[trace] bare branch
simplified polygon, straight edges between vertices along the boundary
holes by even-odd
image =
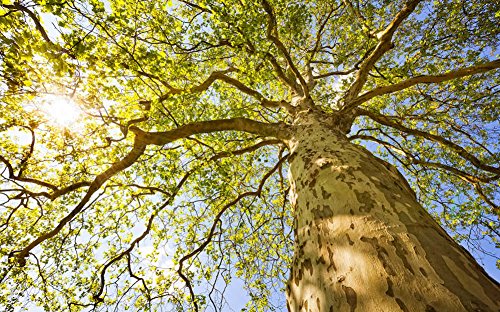
[[[355,71],[356,69],[355,67],[346,71],[337,71],[329,72],[327,73],[314,76],[312,77],[315,79],[319,79],[326,78],[331,76],[340,75],[347,75]]]
[[[432,134],[424,131],[409,128],[397,122],[393,121],[390,117],[360,108],[355,108],[355,114],[366,116],[383,125],[397,129],[410,135],[418,136],[440,144],[441,145],[457,153],[459,156],[473,164],[476,168],[499,175],[500,173],[500,168],[485,164],[472,154],[467,151],[462,147],[446,139],[441,136]]]
[[[417,158],[409,152],[396,147],[389,143],[369,135],[355,135],[348,138],[351,140],[358,139],[365,140],[369,140],[377,143],[400,152],[407,158],[410,163],[432,168],[441,169],[459,177],[464,180],[471,183],[488,183],[500,179],[500,175],[488,176],[478,176],[472,175],[466,172],[445,164],[435,162],[425,161]]]
[[[442,170],[459,178],[472,185],[479,197],[495,211],[498,211],[499,206],[494,203],[492,199],[488,198],[484,193],[480,183],[489,183],[500,179],[500,175],[499,174],[492,176],[478,176],[472,175],[464,171],[448,165],[440,163],[421,160],[417,158],[409,152],[396,147],[389,143],[369,135],[361,135],[357,134],[350,137],[349,140],[359,139],[372,141],[382,145],[388,149],[393,149],[403,154],[410,163],[420,165],[427,168],[433,168]],[[409,165],[404,163],[398,159],[404,166]]]
[[[335,8],[332,8],[327,15],[325,19],[320,25],[319,29],[317,31],[315,44],[311,52],[309,59],[309,63],[311,63],[311,62],[318,51],[321,45],[321,39],[323,32],[323,31],[331,17],[334,12],[339,9],[341,5],[340,5]]]
[[[427,84],[438,83],[460,78],[481,73],[500,68],[500,59],[498,59],[490,62],[469,67],[459,69],[438,75],[425,75],[414,77],[393,85],[379,87],[362,94],[351,102],[349,106],[353,107],[361,104],[377,96],[388,94],[403,90],[418,84]]]
[[[374,49],[374,47],[372,47],[367,50],[361,58],[361,59],[356,62],[351,69],[342,71],[336,71],[316,76],[313,76],[314,79],[319,79],[324,78],[335,75],[348,75],[359,69],[359,65],[367,58]]]
[[[184,0],[178,0],[183,3],[184,3],[189,6],[193,8],[195,8],[203,12],[208,13],[212,13],[209,9],[205,8],[202,7],[194,3]]]

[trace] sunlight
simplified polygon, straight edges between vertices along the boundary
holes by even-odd
[[[82,112],[80,108],[69,98],[64,96],[48,95],[40,99],[40,108],[42,112],[46,114],[47,119],[52,122],[61,127],[69,127],[80,119]]]

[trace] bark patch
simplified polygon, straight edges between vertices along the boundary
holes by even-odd
[[[342,285],[342,288],[346,296],[347,302],[350,307],[350,312],[354,312],[357,306],[357,295],[353,288],[346,286]]]
[[[466,271],[461,272],[456,270],[462,270],[466,268],[467,259],[468,255],[440,228],[430,216],[424,213],[425,217],[420,221],[422,225],[426,221],[426,226],[417,227],[413,226],[407,226],[408,232],[417,239],[426,259],[442,281],[443,287],[448,289],[467,311],[490,311],[492,306],[498,305],[498,288],[496,283],[489,279],[487,275],[481,276],[481,268],[472,269],[478,273],[478,277],[471,275],[467,275],[467,282],[458,280],[460,275],[464,275]],[[409,219],[409,216],[402,212],[398,214],[403,223],[408,224],[401,219]],[[447,264],[445,257],[449,259]],[[413,211],[416,216],[417,211]],[[479,285],[477,288],[473,284]],[[424,209],[419,206],[418,209]],[[472,264],[474,260],[470,260]]]
[[[308,259],[304,261],[303,266],[304,267],[309,271],[312,276],[313,274],[313,267],[311,261]]]
[[[329,261],[330,265],[328,266],[327,271],[329,272],[331,268],[335,271],[337,271],[337,269],[334,260],[333,249],[332,251],[330,247],[327,247],[327,249],[329,257]]]
[[[302,279],[302,269],[299,269],[297,274],[296,275],[294,280],[297,287],[298,285],[299,287],[300,282]]]
[[[375,206],[373,201],[371,198],[370,194],[367,192],[359,192],[356,190],[354,190],[354,192],[359,203],[365,204],[359,208],[359,211],[369,213],[372,209]]]
[[[327,192],[322,186],[321,188],[322,194],[322,198],[324,199],[328,199],[330,198],[332,194]]]
[[[396,298],[396,302],[399,306],[403,312],[409,312],[408,308],[406,306],[403,301],[399,298]]]
[[[386,250],[386,249],[379,245],[378,242],[377,238],[373,238],[361,237],[361,239],[360,240],[371,245],[376,250],[377,254],[377,256],[381,262],[385,270],[389,275],[394,276],[396,275],[394,270],[390,264],[389,258],[390,259],[389,255]]]
[[[309,184],[309,187],[313,188],[316,184],[317,180],[317,178],[319,171],[317,168],[316,170],[313,170],[315,171],[311,173],[310,178],[311,180]]]
[[[321,219],[330,218],[334,216],[334,212],[333,211],[330,207],[326,205],[321,205],[323,206],[318,205],[317,208],[310,209],[316,219]]]
[[[350,237],[346,232],[346,237],[348,241],[349,245],[352,245],[350,246],[354,245],[354,243],[350,238]]]
[[[419,269],[423,276],[426,277],[428,276],[427,273],[424,268],[420,267]]]
[[[406,269],[414,275],[415,275],[415,273],[408,260],[406,256],[407,253],[405,248],[397,239],[393,241],[393,245],[394,245],[397,256],[401,259]]]
[[[393,284],[391,280],[389,279],[391,278],[387,278],[388,290],[387,288],[386,294],[391,297],[395,297],[394,296],[393,287],[392,289]]]

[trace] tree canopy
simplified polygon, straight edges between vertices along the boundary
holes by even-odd
[[[282,139],[301,109],[294,101],[296,94],[313,99],[316,109],[338,117],[351,141],[363,145],[402,171],[424,207],[476,256],[494,256],[499,243],[500,113],[499,39],[500,2],[487,0],[393,1],[173,0],[164,1],[94,0],[2,0],[0,11],[0,193],[0,305],[30,309],[37,306],[49,311],[112,310],[188,310],[193,308],[219,310],[229,307],[224,291],[233,278],[242,278],[249,297],[248,311],[286,310],[280,294],[289,273],[293,240],[293,213],[287,198],[289,183],[286,178],[288,151]]]

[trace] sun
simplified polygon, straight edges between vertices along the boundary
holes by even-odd
[[[82,116],[82,112],[79,106],[72,100],[68,97],[64,96],[51,95],[47,95],[40,99],[39,107],[41,111],[45,114],[47,119],[51,122],[61,127],[67,128],[75,124]]]

